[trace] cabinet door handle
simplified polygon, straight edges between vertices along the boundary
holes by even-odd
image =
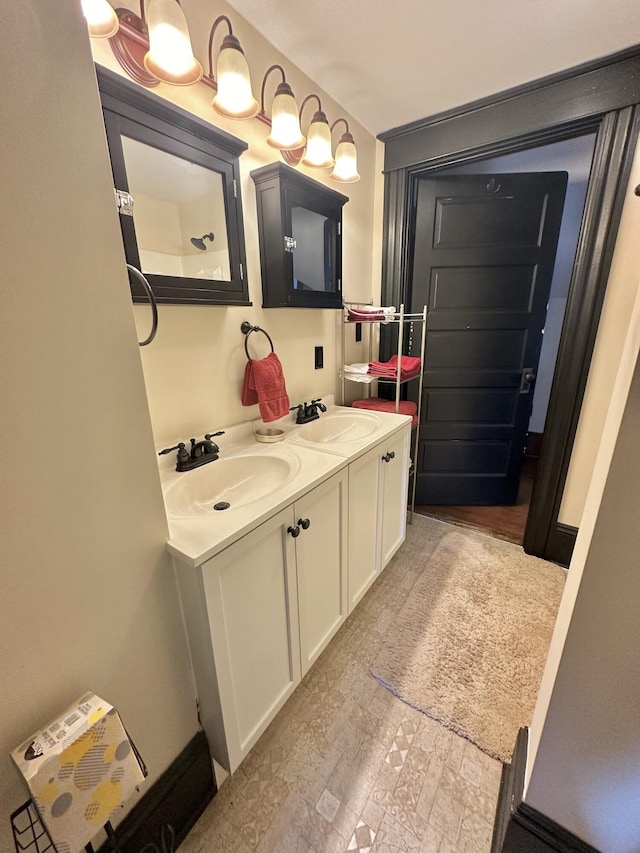
[[[295,526],[289,526],[287,530],[288,534],[289,532],[293,538],[297,538],[300,534],[300,529],[297,525]]]
[[[388,462],[394,458],[395,458],[395,451],[391,451],[382,456],[382,461],[387,462]]]
[[[310,526],[310,519],[306,518],[304,519],[298,519],[298,520],[297,524],[301,526],[303,530],[307,530]]]

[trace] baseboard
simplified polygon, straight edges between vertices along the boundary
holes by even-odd
[[[543,433],[537,432],[528,432],[527,434],[525,448],[525,457],[538,459],[541,454],[542,443],[543,439]]]
[[[138,853],[149,845],[154,845],[148,849],[161,850],[167,849],[167,842],[172,842],[174,851],[180,845],[217,791],[208,743],[203,732],[199,732],[117,827],[116,832],[119,853]],[[109,842],[105,842],[97,853],[110,853],[113,849]]]
[[[560,523],[558,523],[550,530],[545,553],[542,558],[555,562],[564,567],[568,567],[570,563],[578,532],[578,528]]]
[[[528,747],[529,729],[521,728],[518,733],[511,763],[503,765],[503,770],[496,813],[491,849],[491,853],[600,853],[596,849],[521,800],[523,796]]]
[[[503,765],[502,773],[491,847],[491,853],[501,853],[509,823],[516,808],[521,802],[523,797],[528,745],[529,728],[521,728],[518,733],[515,744],[511,763]]]
[[[516,809],[508,826],[502,853],[599,853],[599,851],[541,813],[522,802]]]

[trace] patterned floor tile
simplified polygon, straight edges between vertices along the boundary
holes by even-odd
[[[399,726],[389,750],[385,758],[385,762],[399,772],[404,765],[410,748],[416,735],[417,726],[413,720],[404,720]]]
[[[341,804],[340,800],[336,797],[325,787],[315,807],[317,812],[323,816],[329,823],[333,823]]]
[[[355,830],[347,846],[347,851],[357,851],[357,853],[370,853],[377,833],[371,829],[364,821],[359,820]]]

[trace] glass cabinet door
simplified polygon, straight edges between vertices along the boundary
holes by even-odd
[[[158,303],[217,304],[248,304],[248,294],[239,174],[239,155],[248,145],[196,117],[124,80],[105,69],[98,68],[98,78],[115,187],[127,202],[120,206],[120,223],[127,262],[146,274]],[[134,302],[146,298],[135,282],[132,288]]]
[[[253,171],[251,176],[256,186],[263,294],[263,307],[303,307],[338,308],[342,307],[341,251],[342,207],[348,201],[347,197],[281,163],[275,163]]]

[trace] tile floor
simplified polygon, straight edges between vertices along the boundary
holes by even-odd
[[[180,848],[180,853],[365,853],[419,852],[426,853],[489,853],[502,766],[464,739],[402,702],[377,683],[368,673],[379,639],[412,588],[421,560],[411,561],[411,549],[423,549],[410,526],[407,542],[385,571],[351,615],[234,775],[225,783]]]

